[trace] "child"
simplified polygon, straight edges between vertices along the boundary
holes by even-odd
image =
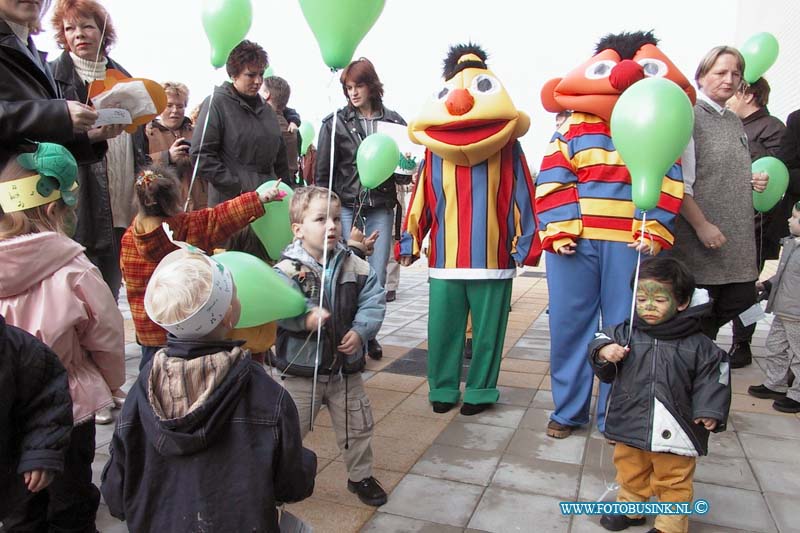
[[[290,218],[295,239],[284,251],[282,260],[275,268],[295,283],[308,299],[308,312],[294,318],[280,321],[276,346],[276,365],[286,376],[283,383],[299,408],[301,430],[304,434],[309,430],[311,418],[316,415],[323,403],[328,406],[337,440],[349,473],[348,489],[356,494],[363,503],[373,506],[383,505],[387,500],[386,492],[372,475],[373,456],[371,446],[373,416],[360,373],[365,365],[365,344],[376,335],[381,325],[385,310],[384,292],[370,266],[341,243],[340,202],[336,194],[332,192],[329,216],[327,210],[328,190],[318,187],[304,187],[296,190],[290,205]],[[318,340],[316,335],[319,319],[323,322],[317,385],[312,405],[313,381]],[[324,308],[319,307],[323,268],[325,267]],[[327,262],[323,267],[323,257],[327,249]]]
[[[272,108],[276,115],[286,148],[286,156],[289,170],[292,177],[292,182],[288,184],[293,188],[300,186],[295,182],[299,168],[298,160],[299,154],[298,131],[300,118],[296,111],[287,107],[291,91],[289,84],[285,79],[276,76],[264,77],[262,91],[266,101]]]
[[[223,340],[239,318],[240,307],[230,270],[200,253],[180,249],[166,256],[152,275],[146,290],[144,305],[150,319],[169,332],[167,346],[156,353],[147,371],[141,373],[122,410],[110,448],[111,457],[103,472],[102,493],[112,515],[127,521],[128,528],[135,532],[202,531],[278,531],[276,503],[300,501],[313,492],[317,456],[302,447],[296,408],[286,391],[269,378],[262,367],[251,360],[249,352],[240,348],[242,341]]]
[[[143,349],[139,369],[143,369],[158,349],[166,344],[166,332],[147,317],[143,306],[144,292],[149,279],[161,259],[177,248],[162,228],[162,222],[168,224],[175,240],[187,242],[203,250],[209,251],[225,242],[232,234],[264,214],[263,203],[281,199],[285,192],[271,188],[262,193],[248,192],[216,206],[187,213],[182,212],[180,183],[170,169],[154,166],[143,171],[137,178],[135,188],[139,209],[137,216],[122,238],[120,261],[138,342]]]
[[[84,254],[84,248],[66,236],[75,228],[75,214],[77,165],[74,158],[63,146],[42,142],[35,151],[9,160],[0,172],[0,265],[0,312],[10,324],[32,333],[56,353],[67,371],[74,423],[69,447],[66,452],[64,471],[47,489],[31,495],[4,526],[10,530],[41,530],[93,531],[100,497],[99,490],[92,483],[92,466],[95,450],[95,413],[113,404],[112,391],[118,390],[125,382],[123,320],[112,295],[97,269]]]
[[[757,288],[769,295],[766,311],[775,313],[766,344],[770,352],[767,358],[766,380],[763,384],[749,387],[747,392],[756,398],[774,399],[773,408],[778,411],[788,413],[800,413],[800,324],[800,284],[800,255],[797,251],[800,244],[800,201],[793,206],[792,215],[788,220],[790,235],[782,240],[783,250],[776,273],[770,280],[757,284]]]
[[[709,431],[719,432],[725,429],[731,398],[728,355],[700,332],[700,317],[710,309],[710,303],[689,308],[695,285],[693,277],[678,260],[656,256],[642,262],[636,292],[636,314],[631,335],[628,321],[599,332],[589,346],[589,356],[594,372],[602,382],[612,383],[606,414],[605,436],[615,442],[614,462],[620,487],[616,500],[622,502],[644,502],[654,495],[661,502],[691,502],[693,495],[693,479],[696,457],[707,454]],[[688,531],[688,515],[659,515],[651,532],[672,533]],[[620,515],[604,515],[599,523],[608,530],[617,531],[645,523],[645,518]]]
[[[4,521],[19,500],[23,500],[28,492],[35,494],[46,488],[64,469],[64,453],[68,447],[72,423],[72,408],[66,371],[56,355],[43,343],[28,333],[18,328],[7,325],[0,315],[0,524]]]

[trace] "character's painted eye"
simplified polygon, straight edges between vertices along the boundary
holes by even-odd
[[[643,68],[646,77],[662,77],[666,76],[668,69],[667,65],[663,61],[652,58],[646,58],[638,60],[638,62]]]
[[[618,64],[612,60],[602,60],[588,66],[585,72],[585,77],[588,79],[599,79],[608,78],[613,68]]]
[[[493,77],[485,74],[481,74],[472,79],[471,89],[473,93],[488,94],[492,94],[499,91],[501,87],[501,85],[499,81]]]
[[[454,85],[448,84],[442,87],[437,91],[434,94],[435,99],[440,100],[445,100],[450,93],[454,89]]]

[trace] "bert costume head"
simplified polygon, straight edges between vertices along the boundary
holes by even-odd
[[[696,96],[694,89],[688,80],[657,46],[658,41],[651,32],[631,32],[604,36],[597,45],[595,55],[569,73],[566,77],[551,80],[542,88],[541,97],[544,108],[550,112],[556,113],[567,110],[594,114],[609,122],[613,108],[622,92],[636,82],[648,77],[663,77],[674,82],[685,91],[693,104]]]
[[[502,84],[486,64],[487,54],[479,47],[472,44],[452,46],[444,63],[444,84],[424,106],[418,118],[409,124],[409,136],[413,142],[426,146],[430,151],[446,160],[462,166],[473,166],[483,161],[512,141],[526,133],[530,124],[530,119],[525,113],[517,110]]]

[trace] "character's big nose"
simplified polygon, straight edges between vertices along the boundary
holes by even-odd
[[[621,92],[625,91],[629,87],[633,84],[641,80],[645,77],[643,67],[635,61],[626,59],[617,64],[612,70],[609,79],[609,81],[614,88]]]
[[[470,111],[474,104],[474,99],[467,89],[458,88],[451,91],[445,102],[448,112],[452,115],[462,115]]]

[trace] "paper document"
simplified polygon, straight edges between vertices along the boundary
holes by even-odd
[[[760,304],[757,303],[752,306],[740,314],[739,317],[745,327],[753,324],[757,322],[766,316]]]
[[[133,119],[145,115],[158,113],[154,103],[143,82],[138,81],[119,82],[110,89],[101,93],[93,98],[92,101],[97,110],[110,108],[123,109],[127,110]]]
[[[117,124],[128,125],[132,123],[132,118],[130,113],[126,109],[116,108],[97,109],[98,118],[92,127],[98,127],[111,124]]]

